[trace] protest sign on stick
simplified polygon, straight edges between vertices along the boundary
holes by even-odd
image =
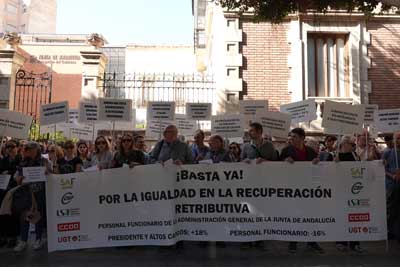
[[[0,109],[0,132],[2,139],[7,136],[19,139],[27,139],[29,136],[29,132],[32,122],[32,117],[19,112],[12,111],[4,109]]]
[[[260,123],[263,127],[264,132],[269,134],[271,138],[273,135],[274,137],[287,138],[288,133],[290,129],[291,118],[290,114],[278,112],[265,112],[261,113],[256,114],[256,121]]]
[[[241,137],[243,136],[244,124],[244,119],[242,115],[230,114],[232,115],[222,115],[214,116],[212,117],[211,126],[211,134],[213,135],[217,134],[225,138],[234,138]]]
[[[280,111],[283,113],[288,113],[291,115],[291,119],[292,123],[309,122],[313,120],[317,119],[317,114],[315,99],[308,99],[308,100],[296,102],[288,104],[282,105],[280,107]]]

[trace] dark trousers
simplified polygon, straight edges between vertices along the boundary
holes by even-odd
[[[387,220],[388,232],[393,235],[399,240],[400,240],[400,182],[396,182],[387,187],[387,200],[386,198],[387,206]]]

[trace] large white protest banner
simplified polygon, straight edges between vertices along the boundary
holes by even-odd
[[[265,112],[261,113],[258,113],[256,116],[255,121],[260,123],[263,127],[263,132],[271,136],[277,137],[286,138],[289,132],[290,128],[291,118],[290,114],[278,112]]]
[[[370,124],[374,123],[374,115],[377,110],[378,112],[378,105],[374,104],[364,104],[365,108],[364,123],[366,124]]]
[[[158,139],[160,139],[163,135],[163,133],[166,127],[170,125],[175,125],[175,123],[174,121],[162,120],[148,120],[146,124],[145,136],[149,138]]]
[[[211,134],[217,134],[223,137],[224,138],[238,138],[243,136],[244,126],[244,118],[242,115],[230,114],[231,115],[226,115],[212,116],[211,125]]]
[[[291,115],[291,119],[292,123],[308,122],[317,119],[317,114],[315,99],[308,99],[308,100],[296,102],[288,104],[282,105],[280,107],[280,111],[283,113],[288,113]]]
[[[122,99],[102,98],[98,98],[98,120],[103,121],[125,121],[130,122],[132,119],[132,99]]]
[[[185,136],[187,138],[192,138],[194,134],[194,132],[198,129],[198,125],[195,120],[191,120],[186,117],[186,115],[182,114],[176,114],[175,117],[175,122],[179,132],[179,135]]]
[[[362,241],[385,240],[387,236],[386,222],[385,189],[384,182],[385,174],[383,165],[379,162],[325,162],[313,167],[310,162],[298,162],[291,164],[284,162],[275,162],[255,165],[241,163],[205,164],[176,166],[172,165],[164,167],[160,164],[136,167],[132,169],[125,168],[50,176],[47,183],[48,227],[48,251],[101,247],[139,245],[169,245],[181,240],[198,241],[212,241],[247,242],[261,240],[302,241],[338,241],[345,240]],[[321,175],[315,175],[315,168],[320,168]]]
[[[64,101],[64,102],[53,103],[44,105],[41,106],[40,117],[40,125],[43,126],[59,123],[67,123],[69,120],[69,108],[68,101]]]
[[[175,102],[149,102],[147,108],[147,120],[156,120],[161,121],[165,120],[168,121],[172,121],[174,120],[175,112]]]
[[[20,139],[27,139],[29,135],[29,131],[32,123],[32,117],[26,115],[22,113],[8,110],[4,109],[0,109],[0,136],[6,136],[15,138]]]
[[[211,103],[187,103],[186,106],[186,111],[187,119],[196,121],[197,120],[209,120],[211,119],[212,111],[212,107]]]
[[[98,120],[98,106],[97,102],[91,102],[81,101],[79,104],[79,122],[82,123],[89,123],[94,122]]]
[[[387,133],[394,132],[400,130],[400,109],[388,109],[384,110],[381,110],[375,111],[374,116],[374,123],[377,130],[381,132],[389,132]]]
[[[364,119],[365,111],[365,106],[361,105],[353,105],[331,101],[325,101],[324,108],[322,126],[324,129],[325,133],[334,134],[348,134],[361,133],[363,128]]]
[[[246,119],[252,119],[256,116],[257,112],[260,113],[269,111],[268,110],[268,100],[240,100],[239,103],[239,108],[240,114],[244,115]]]

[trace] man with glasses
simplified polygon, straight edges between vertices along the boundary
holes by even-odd
[[[206,154],[209,152],[209,148],[204,144],[205,135],[203,131],[201,130],[197,130],[194,135],[194,142],[191,146],[192,158],[193,156],[194,162],[196,162],[197,163],[205,158]]]
[[[156,144],[154,148],[150,153],[150,162],[154,163],[158,162],[163,164],[167,161],[172,160],[173,163],[177,165],[187,164],[191,164],[193,161],[192,154],[188,145],[178,139],[178,128],[174,125],[168,125],[165,129],[163,134],[164,138]]]
[[[281,159],[287,162],[292,163],[296,161],[311,161],[315,164],[319,162],[318,156],[314,149],[305,145],[305,131],[301,128],[295,128],[291,130],[290,135],[292,140],[291,144],[284,148],[281,152]],[[320,254],[324,253],[323,249],[315,242],[308,242],[307,245],[308,248],[311,249]],[[289,253],[297,253],[297,242],[289,242]]]

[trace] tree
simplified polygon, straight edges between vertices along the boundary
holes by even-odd
[[[229,10],[236,10],[240,13],[248,11],[253,11],[256,20],[266,20],[276,22],[278,22],[291,13],[296,12],[303,12],[307,10],[314,10],[320,12],[325,12],[331,9],[344,9],[350,12],[357,11],[365,13],[367,15],[372,15],[372,13],[376,8],[380,6],[382,11],[386,11],[394,7],[400,8],[400,0],[385,0],[381,1],[373,0],[214,0],[223,7]]]

